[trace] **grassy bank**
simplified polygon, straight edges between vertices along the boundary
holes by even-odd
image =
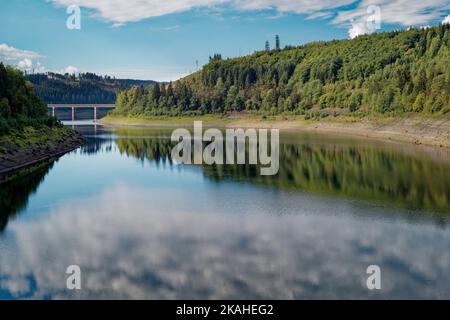
[[[142,117],[138,117],[116,116],[109,115],[98,121],[101,123],[105,123],[125,125],[142,125],[140,126],[149,125],[175,125],[186,124],[191,125],[195,121],[202,121],[206,123],[226,123],[230,122],[230,119],[224,116],[220,115],[214,115],[190,116],[168,117],[160,116]]]
[[[251,114],[232,114],[228,116],[218,115],[210,115],[191,117],[124,117],[108,116],[99,121],[106,125],[156,127],[169,127],[173,128],[180,127],[192,127],[194,121],[203,121],[203,127],[217,127],[222,128],[226,127],[257,128],[276,128],[281,130],[300,131],[312,131],[324,133],[358,136],[382,140],[389,140],[407,143],[421,144],[442,147],[450,147],[450,115],[429,116],[419,115],[385,116],[375,116],[357,117],[353,115],[344,115],[336,117],[330,117],[319,119],[307,119],[303,116],[285,116],[281,115],[268,117]]]
[[[361,123],[373,125],[395,125],[396,123],[413,122],[418,125],[436,122],[446,122],[450,121],[450,114],[442,115],[420,115],[416,114],[386,115],[364,115],[364,116],[349,114],[345,114],[337,116],[317,117],[310,117],[302,115],[276,115],[270,116],[253,113],[232,113],[228,115],[214,114],[194,116],[179,116],[175,117],[161,116],[152,116],[146,117],[142,116],[121,116],[109,115],[101,119],[99,123],[108,124],[143,126],[149,125],[159,126],[167,125],[174,126],[183,124],[192,126],[194,121],[201,121],[205,124],[213,124],[221,126],[233,126],[237,125],[263,127],[265,126],[270,127],[277,125],[281,129],[291,125],[316,126],[323,126],[330,123],[341,124],[361,124]]]
[[[73,136],[74,132],[70,129],[65,127],[44,127],[40,128],[26,127],[21,130],[11,130],[11,132],[6,135],[0,136],[0,155],[10,154],[25,148],[47,148],[60,141],[62,141]]]

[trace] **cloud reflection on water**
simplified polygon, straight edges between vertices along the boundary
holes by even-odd
[[[208,197],[203,198],[194,191],[175,194],[169,189],[133,188],[122,184],[111,188],[95,198],[69,202],[36,220],[12,221],[4,239],[0,241],[0,297],[23,298],[146,298],[150,299],[241,298],[450,298],[450,284],[447,273],[450,262],[450,235],[446,227],[441,228],[432,224],[418,224],[407,222],[403,219],[375,219],[367,217],[356,218],[348,214],[360,212],[357,204],[334,199],[265,190],[266,197],[258,191],[258,202],[250,189],[245,190],[246,198],[239,198],[243,186],[222,190],[209,190]],[[369,293],[365,287],[365,268],[371,264],[379,264],[383,270],[382,291]],[[65,289],[66,267],[73,264],[81,265],[83,279],[82,290],[74,293]],[[273,207],[284,208],[282,214],[273,214]]]

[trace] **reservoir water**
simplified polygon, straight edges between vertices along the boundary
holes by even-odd
[[[0,185],[0,299],[140,299],[296,299],[341,298],[374,299],[450,298],[450,150],[372,141],[353,138],[289,132],[281,132],[280,170],[277,176],[260,176],[253,166],[191,166],[172,163],[171,154],[170,129],[112,128],[87,125],[75,127],[86,136],[89,143],[53,162],[45,164],[29,175]],[[77,264],[81,270],[82,290],[68,290],[66,268]],[[368,290],[366,283],[369,265],[378,265],[381,271],[381,290]]]

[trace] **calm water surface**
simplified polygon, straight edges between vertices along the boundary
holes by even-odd
[[[330,298],[450,298],[450,150],[397,145],[355,139],[288,133],[281,134],[280,171],[276,177],[260,177],[258,168],[250,166],[179,166],[170,161],[170,131],[150,129],[126,129],[79,126],[88,139],[88,144],[25,177],[0,185],[0,299],[119,298],[134,299],[257,298],[292,299]],[[374,263],[382,269],[382,290],[369,292],[366,287],[366,268]],[[82,271],[82,291],[66,290],[66,267],[79,264]]]

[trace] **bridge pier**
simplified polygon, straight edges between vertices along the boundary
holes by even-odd
[[[55,117],[55,107],[52,107],[52,116]]]
[[[97,107],[94,106],[94,121],[96,124],[97,120]]]
[[[72,107],[72,122],[75,121],[75,107]]]

